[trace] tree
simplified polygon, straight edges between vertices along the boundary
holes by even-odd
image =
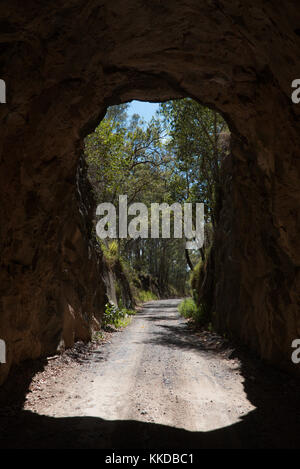
[[[103,202],[112,202],[117,208],[119,195],[124,194],[128,196],[128,204],[135,202],[143,202],[149,209],[152,202],[172,204],[176,202],[204,202],[207,208],[206,215],[207,222],[215,223],[215,212],[217,186],[220,182],[220,164],[222,157],[218,142],[219,136],[226,128],[226,124],[218,114],[190,99],[162,103],[158,115],[147,124],[136,114],[129,120],[127,114],[127,104],[109,108],[105,117],[93,133],[85,139],[85,153],[88,165],[88,173],[98,203]],[[168,239],[130,239],[118,239],[118,253],[131,271],[145,277],[149,275],[156,283],[162,295],[167,293],[171,288],[184,293],[188,272],[193,266],[193,261],[200,256],[198,252],[192,253],[185,249],[185,240],[172,237]]]
[[[173,155],[175,168],[172,182],[174,195],[183,201],[196,202],[203,202],[206,207],[207,220],[210,220],[215,227],[215,217],[216,195],[220,181],[220,166],[224,153],[219,143],[221,134],[228,129],[224,120],[217,112],[199,104],[193,100],[188,98],[181,100],[175,100],[160,104],[160,110],[166,130],[169,134],[168,150]]]

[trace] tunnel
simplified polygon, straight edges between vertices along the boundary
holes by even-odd
[[[71,347],[77,339],[88,340],[94,327],[100,323],[106,296],[103,274],[106,266],[91,237],[95,206],[88,182],[82,148],[84,139],[100,122],[109,106],[135,100],[160,102],[172,99],[190,97],[221,113],[229,125],[231,136],[230,188],[224,196],[215,249],[215,274],[214,305],[218,330],[229,332],[265,360],[298,376],[300,368],[291,361],[291,343],[300,333],[299,296],[300,285],[299,262],[299,128],[300,106],[292,101],[292,81],[299,78],[300,10],[297,2],[218,0],[160,0],[96,1],[68,0],[56,2],[4,0],[0,5],[1,19],[0,77],[6,83],[6,102],[0,104],[1,131],[1,204],[0,339],[6,342],[6,363],[0,365],[0,383],[4,382],[12,366],[26,360],[54,354],[61,346]]]

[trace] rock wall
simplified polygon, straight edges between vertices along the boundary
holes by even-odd
[[[107,295],[109,299],[112,303],[121,307],[129,309],[133,309],[135,305],[131,286],[127,275],[119,258],[116,258],[115,260],[108,262],[108,266],[107,273],[105,276],[105,280]]]
[[[266,178],[266,172],[241,158],[232,158],[227,161],[223,203],[217,230],[213,254],[214,282],[215,287],[213,309],[216,313],[215,323],[218,329],[228,333],[240,339],[267,360],[294,373],[299,374],[298,366],[291,362],[292,340],[300,336],[299,310],[299,268],[298,261],[299,251],[296,233],[299,228],[299,217],[296,213],[297,196],[293,200],[293,191],[290,186],[290,201],[280,181],[283,161],[276,161],[274,165],[276,169],[271,178]],[[295,166],[290,174],[292,179],[297,174]],[[271,172],[270,166],[264,169]]]
[[[108,105],[139,99],[158,101],[189,96],[219,110],[228,121],[232,134],[232,223],[224,222],[224,242],[220,243],[221,272],[216,295],[216,304],[220,317],[220,327],[229,328],[266,358],[285,367],[290,367],[290,342],[300,335],[299,302],[299,152],[298,148],[300,106],[291,103],[291,81],[299,77],[300,9],[296,0],[282,3],[264,0],[201,0],[101,1],[65,0],[54,3],[31,0],[24,2],[2,0],[0,7],[0,74],[7,84],[7,104],[0,104],[0,186],[1,206],[0,337],[7,341],[8,363],[0,367],[0,380],[4,379],[12,363],[54,352],[63,339],[68,346],[78,337],[88,338],[90,327],[101,315],[106,294],[102,276],[101,255],[96,258],[79,193],[77,174],[82,140],[98,123]]]

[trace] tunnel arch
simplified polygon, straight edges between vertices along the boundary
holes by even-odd
[[[67,0],[54,7],[44,2],[5,2],[0,7],[2,22],[0,64],[7,91],[7,103],[0,106],[1,130],[1,221],[2,251],[0,281],[1,289],[0,338],[7,342],[7,363],[0,368],[0,382],[4,379],[13,363],[51,353],[63,344],[69,346],[78,338],[88,340],[93,326],[99,321],[105,300],[104,266],[101,254],[97,255],[90,235],[93,206],[81,156],[82,140],[104,115],[107,106],[135,99],[158,101],[189,96],[221,112],[231,127],[232,135],[231,189],[225,200],[216,254],[216,308],[220,308],[219,328],[231,332],[253,348],[264,358],[298,374],[298,370],[291,362],[291,341],[300,334],[298,297],[299,285],[299,246],[298,239],[299,163],[298,140],[300,107],[291,102],[291,83],[299,74],[300,12],[296,2],[243,1],[187,0],[107,2]]]

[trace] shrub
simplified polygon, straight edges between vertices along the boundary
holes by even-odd
[[[195,315],[197,310],[197,306],[193,299],[191,298],[186,298],[188,299],[184,299],[178,306],[179,313],[184,317],[187,318],[191,318]]]
[[[111,304],[110,302],[105,305],[105,309],[103,317],[103,324],[104,326],[108,325],[112,325],[116,327],[122,327],[126,326],[130,322],[130,318],[129,317],[135,314],[135,310],[129,310],[125,308],[120,308],[112,303]]]
[[[150,291],[140,290],[138,290],[136,296],[137,301],[140,303],[157,300],[157,295]]]
[[[102,239],[98,238],[97,239],[106,260],[108,264],[112,267],[116,262],[118,258],[118,244],[116,240],[110,241],[107,245]]]
[[[195,324],[200,325],[204,325],[207,321],[207,316],[208,312],[205,303],[200,303],[199,307],[192,298],[188,298],[184,300],[178,305],[178,307],[179,313],[184,317],[192,320]]]

